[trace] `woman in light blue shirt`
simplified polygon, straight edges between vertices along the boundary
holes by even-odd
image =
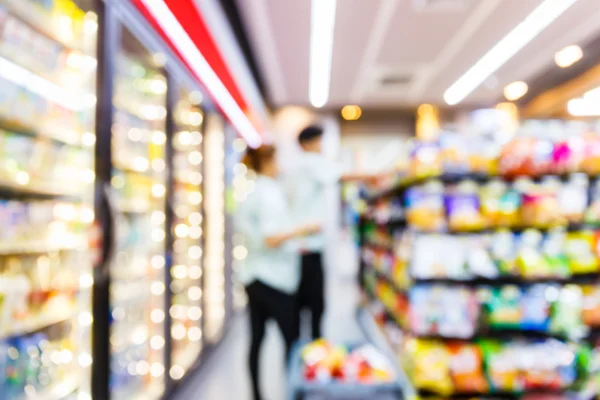
[[[294,227],[293,220],[282,185],[276,179],[279,173],[274,147],[265,145],[257,149],[249,149],[242,162],[257,174],[254,190],[240,208],[236,216],[237,231],[244,235],[248,254],[244,267],[238,271],[238,278],[245,285],[248,297],[252,335],[249,361],[253,388],[254,400],[262,400],[259,387],[259,354],[267,320],[272,318],[276,321],[284,337],[288,357],[293,342],[298,338],[299,332],[295,316],[296,294],[300,280],[299,249],[295,239],[315,233],[321,228],[317,226]]]

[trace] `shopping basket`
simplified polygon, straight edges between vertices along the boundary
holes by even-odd
[[[383,382],[371,384],[353,383],[335,381],[323,383],[324,382],[309,382],[304,379],[304,374],[303,361],[301,355],[302,348],[308,343],[297,343],[292,352],[288,372],[288,400],[401,400],[404,398],[403,393],[403,386],[401,382],[399,372],[395,363],[390,361],[390,365],[394,368],[394,380],[387,382]],[[358,348],[360,345],[353,344],[347,347],[351,350]]]

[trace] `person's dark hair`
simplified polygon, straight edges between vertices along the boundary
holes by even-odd
[[[244,156],[241,161],[247,168],[252,170],[258,173],[262,172],[265,164],[272,161],[275,157],[276,151],[275,147],[270,145],[262,145],[261,147],[255,148],[248,147]]]
[[[298,137],[299,144],[303,144],[313,140],[322,136],[324,132],[322,127],[314,125],[307,127],[301,131]]]

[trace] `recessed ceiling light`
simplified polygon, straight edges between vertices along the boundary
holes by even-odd
[[[577,98],[569,101],[567,107],[568,111],[572,116],[579,117],[595,117],[600,116],[600,104],[596,101],[591,101],[584,98]]]
[[[503,65],[536,37],[542,31],[578,0],[545,0],[507,35],[499,41],[478,61],[463,75],[444,92],[444,99],[448,105],[455,105],[462,101]]]
[[[358,120],[361,116],[362,114],[362,110],[359,106],[355,105],[347,105],[342,108],[341,113],[343,119],[349,121],[354,121]]]
[[[329,98],[333,46],[336,8],[337,0],[312,0],[311,6],[310,69],[309,100],[313,106],[319,108],[324,106],[327,102]]]
[[[504,88],[504,95],[507,100],[511,101],[515,101],[519,99],[525,95],[528,91],[528,86],[525,82],[521,81],[517,81],[512,83],[511,83]]]
[[[583,56],[583,51],[579,46],[575,45],[571,45],[566,47],[559,51],[555,55],[555,62],[559,67],[563,68],[567,68],[573,65],[579,61]]]

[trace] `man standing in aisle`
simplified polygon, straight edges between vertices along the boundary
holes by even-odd
[[[291,175],[290,190],[291,204],[293,208],[297,222],[323,225],[327,214],[326,191],[327,187],[338,182],[341,178],[341,172],[338,167],[321,153],[323,129],[317,126],[311,126],[306,128],[299,134],[298,141],[303,150],[296,169]],[[303,239],[301,261],[302,275],[298,293],[297,322],[299,327],[301,311],[307,309],[311,312],[312,332],[312,339],[322,338],[322,319],[324,312],[324,289],[323,252],[325,245],[325,239],[322,229],[321,233]]]

